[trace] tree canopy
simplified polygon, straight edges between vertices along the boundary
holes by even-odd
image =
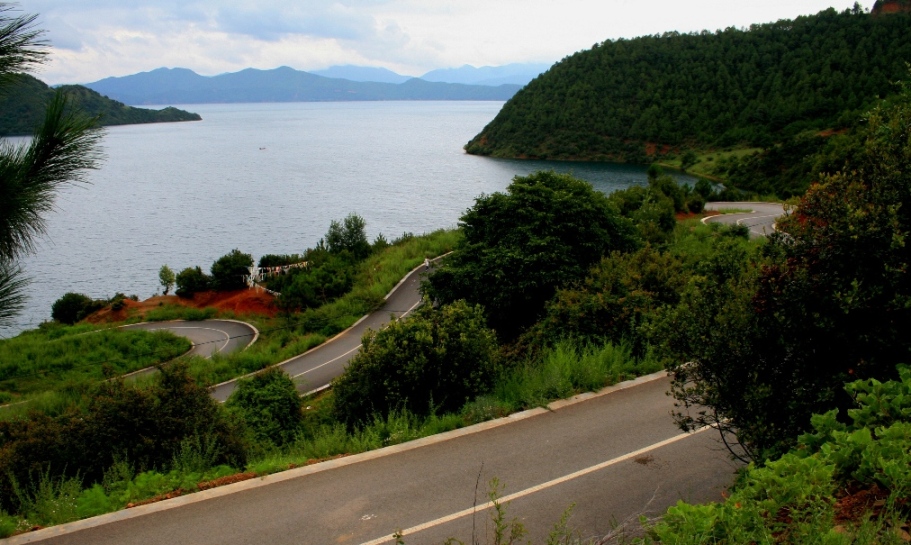
[[[507,157],[645,161],[681,147],[746,145],[765,147],[799,133],[846,126],[878,100],[897,91],[893,83],[905,75],[905,62],[911,59],[911,41],[907,40],[911,19],[909,12],[875,18],[857,8],[838,13],[832,8],[817,14],[737,29],[687,34],[672,32],[633,39],[608,40],[560,61],[508,100],[497,117],[465,146],[469,153]]]
[[[431,298],[447,303],[460,299],[485,306],[490,326],[508,338],[535,321],[557,288],[584,277],[590,267],[611,251],[627,251],[638,244],[632,223],[621,216],[605,195],[595,190],[588,183],[568,175],[551,172],[539,172],[525,177],[516,177],[504,193],[481,196],[461,218],[460,225],[464,237],[454,252],[429,280],[426,290]]]

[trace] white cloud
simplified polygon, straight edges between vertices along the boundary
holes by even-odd
[[[36,0],[21,5],[24,12],[40,13],[39,20],[55,47],[52,60],[39,74],[48,83],[87,82],[113,75],[124,75],[165,66],[184,67],[209,75],[251,67],[268,68],[285,65],[300,69],[315,69],[337,64],[357,64],[388,67],[401,73],[418,74],[437,68],[471,64],[476,66],[526,62],[552,62],[604,40],[677,30],[685,32],[743,26],[818,12],[832,5],[840,11],[853,5],[853,0],[740,0],[642,1],[626,0],[433,0],[307,0],[301,3],[282,0],[135,0],[126,4],[120,0]]]

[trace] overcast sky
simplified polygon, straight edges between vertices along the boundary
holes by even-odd
[[[420,75],[436,68],[495,65],[522,62],[552,62],[608,39],[628,38],[674,30],[684,32],[739,27],[815,13],[831,6],[841,11],[854,5],[851,0],[346,0],[21,0],[17,6],[27,13],[36,13],[53,46],[52,60],[35,75],[48,83],[83,83],[165,67],[184,67],[209,76],[250,67],[268,69],[284,65],[305,71],[343,64],[385,67],[405,75]],[[870,9],[873,0],[860,3]]]

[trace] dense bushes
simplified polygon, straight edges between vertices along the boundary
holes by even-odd
[[[269,280],[269,288],[280,292],[279,305],[287,311],[294,311],[321,306],[347,293],[353,286],[356,263],[352,263],[350,254],[333,254],[322,248],[308,250],[305,255],[308,263],[307,268],[295,269],[285,275]]]
[[[691,505],[681,502],[668,510],[659,523],[648,529],[649,537],[641,541],[682,544],[716,543],[721,545],[747,543],[898,543],[909,541],[899,527],[909,516],[908,491],[911,487],[911,371],[903,366],[899,372],[901,380],[882,383],[876,380],[856,381],[846,386],[848,396],[857,402],[848,413],[850,423],[839,422],[836,410],[813,416],[811,432],[800,438],[798,448],[761,468],[751,467],[742,477],[738,486],[724,502],[705,505]]]
[[[840,386],[850,378],[894,379],[895,365],[911,359],[911,342],[906,329],[911,320],[911,282],[907,272],[911,267],[911,249],[906,241],[911,234],[911,190],[906,173],[911,169],[911,94],[904,100],[872,110],[865,127],[852,137],[853,144],[842,169],[811,187],[792,214],[778,222],[779,232],[771,236],[762,260],[730,254],[714,261],[715,267],[694,282],[670,333],[673,350],[692,365],[676,367],[675,393],[683,404],[712,407],[710,415],[682,421],[685,426],[709,424],[717,417],[721,426],[730,426],[751,454],[760,460],[787,451],[799,434],[809,429],[811,414],[850,406],[852,401]]]
[[[176,295],[183,297],[191,297],[194,293],[210,290],[226,291],[240,289],[247,287],[243,277],[250,274],[249,267],[253,265],[253,260],[251,254],[245,254],[236,248],[227,254],[217,259],[210,268],[211,276],[206,274],[199,266],[185,268],[176,275]]]
[[[351,425],[367,422],[376,415],[382,418],[394,411],[403,410],[419,415],[455,411],[490,386],[496,375],[496,345],[494,333],[486,327],[482,308],[460,301],[437,308],[425,305],[408,318],[392,322],[385,330],[365,333],[362,350],[351,361],[344,375],[334,381],[335,411],[338,419]]]
[[[54,320],[64,324],[72,325],[105,306],[106,302],[101,300],[95,300],[86,295],[72,292],[68,292],[53,303],[51,315]]]
[[[73,405],[57,417],[34,412],[28,418],[0,422],[0,508],[18,513],[22,499],[15,490],[28,490],[42,478],[76,478],[87,484],[101,482],[107,469],[119,461],[126,461],[138,470],[168,467],[186,440],[193,439],[209,444],[214,463],[242,464],[247,456],[239,428],[229,422],[205,389],[196,385],[180,363],[163,368],[159,380],[148,390],[115,381],[104,382],[93,388],[82,400],[82,405]]]
[[[302,399],[299,395],[292,380],[283,370],[273,367],[238,382],[237,388],[226,402],[226,407],[240,416],[255,439],[259,444],[280,446],[293,441],[300,430],[302,419]]]
[[[366,224],[365,220],[356,214],[349,214],[342,222],[332,221],[325,238],[325,243],[329,251],[336,254],[347,252],[356,260],[361,260],[367,257],[371,251],[371,246],[367,240],[365,228]]]

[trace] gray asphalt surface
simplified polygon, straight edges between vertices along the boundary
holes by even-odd
[[[752,210],[748,213],[726,214],[708,217],[703,221],[734,225],[732,224],[744,225],[749,228],[752,237],[767,236],[773,232],[776,219],[784,214],[783,206],[778,203],[732,202],[711,202],[706,204],[706,210],[741,209]]]
[[[414,269],[389,295],[381,308],[367,316],[350,328],[321,345],[307,352],[279,364],[294,380],[299,392],[304,393],[322,388],[330,384],[332,379],[342,374],[347,363],[357,352],[360,347],[363,334],[369,329],[378,330],[390,321],[393,316],[398,318],[407,314],[419,305],[421,301],[419,290],[420,283],[425,273],[424,266]],[[236,387],[236,379],[212,387],[211,393],[214,398],[220,401],[226,400]]]
[[[216,353],[228,353],[245,348],[252,342],[257,334],[257,330],[252,326],[242,322],[226,320],[207,320],[199,322],[183,321],[159,322],[150,322],[125,326],[122,329],[144,330],[149,331],[166,330],[188,338],[194,344],[189,354],[209,357]]]
[[[153,545],[157,544],[238,545],[245,544],[304,545],[386,543],[394,531],[431,523],[427,529],[405,534],[408,544],[440,543],[451,535],[469,544],[473,532],[484,543],[489,511],[434,524],[440,518],[483,504],[488,481],[495,476],[506,486],[503,495],[523,491],[628,454],[632,456],[607,467],[524,495],[508,505],[508,518],[518,517],[529,529],[532,542],[541,543],[569,504],[576,503],[570,523],[582,536],[604,535],[626,520],[636,529],[638,514],[655,515],[680,499],[696,502],[721,499],[721,491],[732,482],[734,468],[713,430],[685,437],[671,444],[637,453],[661,441],[681,435],[670,419],[672,401],[665,395],[669,380],[659,379],[552,410],[535,410],[533,415],[480,424],[481,431],[428,438],[417,446],[403,445],[319,464],[159,503],[11,538],[8,543]]]

